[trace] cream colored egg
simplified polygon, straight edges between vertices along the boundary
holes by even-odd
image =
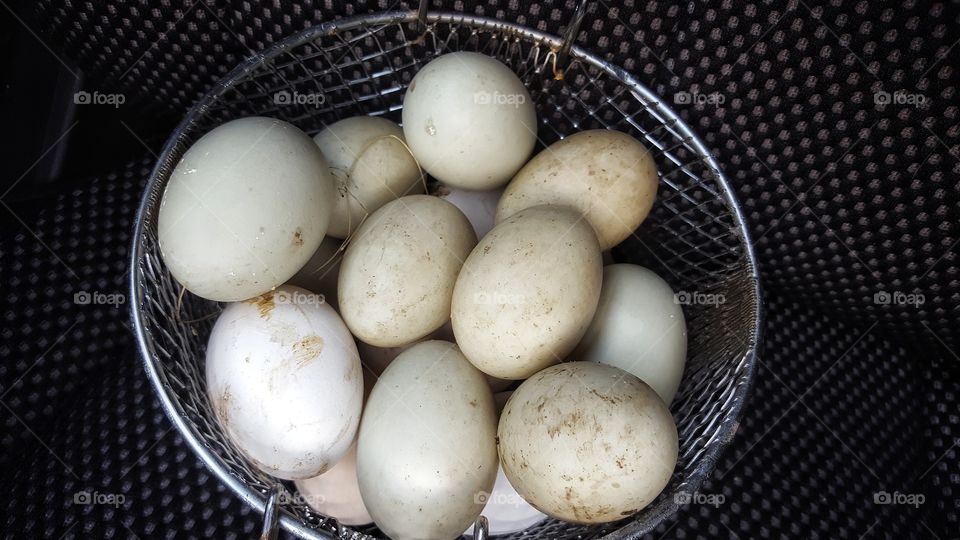
[[[427,195],[411,195],[388,203],[372,214],[360,228],[344,255],[338,283],[338,298],[343,318],[353,334],[366,343],[379,347],[396,347],[415,342],[442,326],[449,317],[451,297],[455,281],[463,262],[476,242],[476,237],[468,220],[455,206],[438,198]]]
[[[284,286],[252,300],[228,304],[211,330],[206,353],[206,388],[214,413],[227,435],[255,466],[267,473],[283,479],[310,478],[328,470],[346,453],[354,437],[360,420],[363,388],[363,373],[354,341],[337,313],[316,295],[298,287]]]
[[[356,229],[363,218],[388,202],[405,195],[423,193],[425,189],[417,163],[404,143],[403,132],[398,125],[384,118],[363,116],[357,116],[338,121],[326,127],[314,139],[326,158],[337,187],[337,193],[327,234],[338,239],[347,238],[352,230]]]
[[[415,345],[396,358],[378,380],[370,396],[359,431],[358,450],[358,469],[361,494],[367,509],[380,529],[393,540],[456,538],[479,516],[483,507],[483,495],[493,488],[497,469],[496,434],[496,414],[493,397],[482,375],[462,355],[454,344],[442,341],[429,341]]]
[[[667,404],[671,402],[680,384],[686,360],[687,340],[686,325],[682,309],[669,285],[653,271],[640,266],[628,264],[614,264],[604,268],[600,300],[594,319],[585,335],[572,355],[571,359],[599,362],[617,367],[631,373],[650,385]]]
[[[404,98],[402,115],[404,136],[421,166],[435,178],[450,186],[474,190],[489,190],[506,184],[528,159],[536,143],[537,121],[534,105],[522,81],[507,66],[488,56],[472,52],[456,52],[440,56],[423,67],[412,80]]]
[[[550,365],[557,363],[573,350],[592,320],[599,298],[602,274],[601,256],[595,235],[589,225],[573,210],[560,207],[540,206],[521,211],[498,225],[482,239],[467,259],[454,288],[451,317],[457,342],[467,358],[481,371],[502,379],[523,379]]]
[[[508,401],[500,418],[498,432],[501,464],[510,482],[522,496],[534,506],[552,517],[576,523],[604,523],[620,520],[641,510],[653,501],[669,482],[678,458],[678,434],[669,410],[653,389],[636,377],[620,369],[593,362],[571,362],[550,367],[536,374],[520,385]]]
[[[644,145],[629,135],[617,131],[600,129],[579,132],[551,145],[531,159],[513,178],[499,202],[497,212],[497,223],[525,208],[545,204],[570,206],[582,212],[596,231],[602,249],[606,250],[620,243],[634,232],[649,213],[657,194],[658,176],[654,160]]]
[[[214,301],[236,301],[254,297],[284,283],[300,269],[317,249],[326,233],[335,194],[334,185],[322,153],[307,135],[291,124],[270,118],[250,117],[229,122],[204,135],[188,149],[172,173],[162,198],[158,218],[159,245],[164,262],[176,280],[194,294]]]

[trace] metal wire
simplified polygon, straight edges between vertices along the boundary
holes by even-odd
[[[636,538],[654,528],[700,487],[733,434],[751,382],[760,335],[761,307],[757,267],[742,214],[721,171],[698,138],[660,99],[626,72],[575,46],[569,47],[562,77],[557,77],[553,67],[564,42],[559,38],[516,25],[458,13],[427,13],[424,33],[418,32],[419,11],[402,11],[346,19],[316,26],[277,44],[237,67],[193,108],[171,136],[153,172],[138,213],[131,255],[131,308],[138,344],[149,376],[166,411],[189,445],[218,477],[250,505],[262,510],[277,481],[257,471],[225,437],[206,398],[203,363],[206,342],[218,305],[188,294],[184,295],[179,317],[175,317],[180,289],[161,261],[157,244],[157,212],[169,175],[191,143],[222,122],[249,115],[273,116],[294,123],[312,135],[337,119],[360,114],[383,116],[399,122],[404,90],[419,68],[440,54],[467,49],[496,57],[512,68],[526,83],[538,110],[540,148],[577,131],[594,128],[617,129],[644,141],[653,152],[661,175],[658,203],[635,235],[613,250],[617,261],[641,264],[657,271],[682,295],[712,294],[726,302],[684,305],[689,331],[688,366],[672,409],[680,437],[680,459],[670,483],[658,499],[637,515],[603,526],[579,526],[551,520],[504,538]],[[277,496],[282,527],[304,538],[379,538],[376,528],[351,529],[312,511],[284,485],[282,496]],[[311,103],[278,103],[277,93],[323,95]]]

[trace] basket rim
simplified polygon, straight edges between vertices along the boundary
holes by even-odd
[[[189,110],[166,140],[147,181],[135,217],[129,260],[130,314],[138,351],[149,379],[165,413],[191,448],[209,470],[248,505],[262,513],[266,511],[269,493],[263,493],[247,485],[229,471],[222,460],[203,444],[193,425],[187,421],[179,404],[162,380],[153,343],[148,337],[140,307],[144,300],[144,289],[137,275],[144,255],[142,239],[146,215],[151,206],[151,195],[160,182],[160,167],[173,153],[180,137],[193,126],[212,104],[237,82],[264,62],[275,58],[293,48],[329,35],[366,26],[416,22],[420,16],[416,10],[393,10],[328,21],[292,34],[242,61],[210,88]],[[685,480],[688,491],[696,492],[715,468],[718,460],[733,439],[743,408],[753,387],[758,351],[762,343],[763,299],[757,260],[743,211],[727,179],[712,155],[697,135],[665,102],[623,68],[602,59],[574,44],[569,51],[570,59],[583,60],[620,80],[662,114],[694,149],[702,155],[721,190],[722,199],[732,214],[737,232],[743,243],[743,257],[747,265],[755,299],[753,325],[745,354],[736,360],[744,363],[745,367],[735,385],[730,407],[722,419],[717,442],[701,455],[694,469]],[[426,24],[448,23],[487,28],[535,41],[556,50],[564,44],[562,38],[521,25],[459,12],[432,11],[426,14]],[[677,512],[680,504],[670,498],[666,498],[642,511],[641,517],[606,535],[604,539],[638,539]],[[325,531],[309,527],[287,511],[281,509],[280,523],[287,531],[304,538],[337,539]]]

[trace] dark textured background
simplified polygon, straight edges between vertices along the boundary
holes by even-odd
[[[755,387],[736,437],[702,493],[725,496],[718,506],[691,504],[655,535],[677,538],[778,538],[783,537],[960,538],[960,363],[958,242],[960,234],[959,2],[687,2],[595,2],[577,41],[631,71],[669,102],[677,92],[717,93],[722,104],[674,105],[717,157],[739,195],[756,242],[766,299],[765,337]],[[399,6],[389,2],[127,1],[40,1],[11,25],[29,25],[39,51],[48,47],[93,90],[124,93],[129,100],[111,117],[110,137],[74,136],[75,151],[57,187],[29,197],[15,190],[0,197],[7,224],[0,245],[3,327],[0,337],[0,418],[3,422],[0,491],[6,494],[0,525],[9,537],[254,537],[261,518],[217,483],[180,439],[153,396],[129,334],[126,307],[75,305],[75,291],[125,292],[126,255],[135,205],[163,136],[198,96],[237,61],[299,29],[330,18]],[[557,34],[573,10],[573,3],[493,0],[478,3],[456,0],[433,5],[514,21]],[[920,507],[874,504],[875,491],[924,494]],[[121,506],[74,504],[74,493],[83,490],[124,495]],[[875,103],[877,91],[925,95],[925,106]],[[875,294],[923,294],[921,306],[877,303]],[[24,171],[2,169],[15,180]],[[75,129],[86,136],[83,117]]]

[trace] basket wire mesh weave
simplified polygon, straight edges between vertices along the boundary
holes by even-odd
[[[351,529],[313,511],[294,495],[293,488],[257,471],[225,437],[206,398],[203,361],[206,343],[218,305],[186,293],[176,318],[180,288],[161,262],[157,241],[157,212],[167,179],[187,148],[202,135],[228,120],[257,114],[287,120],[313,135],[335,120],[356,115],[377,115],[399,122],[404,90],[419,69],[441,53],[469,50],[494,56],[514,70],[527,85],[539,115],[538,150],[567,135],[584,129],[605,128],[627,132],[645,143],[654,155],[661,176],[657,202],[648,218],[633,236],[612,251],[615,261],[642,264],[661,274],[681,296],[712,294],[723,303],[684,305],[689,339],[687,368],[672,409],[680,437],[679,461],[671,481],[657,500],[638,514],[612,524],[596,526],[574,525],[551,519],[505,538],[636,538],[652,529],[698,489],[736,430],[738,418],[750,386],[760,334],[761,302],[755,259],[740,209],[718,166],[692,131],[657,97],[626,72],[570,44],[584,12],[583,1],[564,39],[504,22],[457,13],[389,12],[325,23],[283,41],[239,65],[193,107],[166,144],[147,186],[137,218],[131,257],[131,309],[140,352],[153,385],[173,423],[207,466],[244,501],[260,510],[277,505],[282,527],[303,538],[381,538],[376,527]],[[323,95],[323,102],[277,104],[277,92]]]

